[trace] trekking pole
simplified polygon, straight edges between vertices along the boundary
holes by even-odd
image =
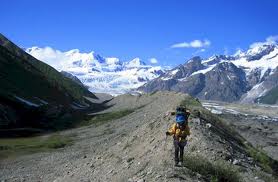
[[[163,146],[164,152],[166,150],[166,146],[167,138],[168,136],[166,134],[164,142],[164,148]]]
[[[168,125],[169,117],[169,113],[168,113],[164,116],[165,122],[166,120],[165,127],[166,127],[165,130],[166,132],[168,129]],[[166,135],[165,137],[164,144],[164,148],[163,146],[164,152],[166,150],[166,146],[167,142],[166,144],[168,135]]]

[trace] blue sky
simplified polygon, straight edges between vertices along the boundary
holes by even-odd
[[[42,47],[47,46],[64,51],[76,48],[87,52],[92,50],[106,57],[118,57],[123,60],[128,60],[138,56],[145,61],[153,57],[158,59],[160,65],[178,65],[194,55],[206,57],[216,54],[221,54],[225,53],[233,54],[237,48],[246,49],[254,42],[263,41],[269,36],[278,34],[278,0],[232,0],[228,1],[220,0],[142,0],[77,0],[73,1],[55,0],[42,1],[34,0],[12,0],[1,2],[1,9],[0,13],[1,19],[0,32],[22,47],[38,46]]]

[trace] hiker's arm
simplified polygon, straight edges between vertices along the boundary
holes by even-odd
[[[191,116],[190,117],[191,113],[189,110],[185,110],[187,111],[185,112],[188,117],[188,121],[192,121],[192,117]]]
[[[175,111],[167,111],[164,117],[169,117],[167,116],[175,115]]]

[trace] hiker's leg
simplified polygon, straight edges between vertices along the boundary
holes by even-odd
[[[175,164],[178,164],[179,160],[179,152],[180,148],[178,142],[179,141],[174,140],[175,156]]]
[[[180,162],[183,163],[184,151],[184,147],[185,147],[187,143],[185,140],[183,143],[182,141],[179,145],[180,151],[180,157],[179,155],[180,159]]]
[[[180,162],[183,163],[184,150],[184,146],[180,146],[180,157],[179,155],[180,159]]]

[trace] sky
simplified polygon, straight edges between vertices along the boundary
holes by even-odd
[[[270,36],[278,35],[278,0],[272,0],[187,0],[50,0],[46,1],[30,0],[10,0],[1,2],[0,13],[1,21],[0,32],[21,47],[28,48],[33,46],[44,47],[48,46],[63,51],[67,51],[71,49],[78,49],[83,52],[89,52],[93,51],[105,57],[117,57],[124,61],[139,57],[148,63],[171,66],[184,63],[188,59],[196,55],[206,58],[214,54],[232,54],[239,49],[245,50],[254,42],[263,41]]]

